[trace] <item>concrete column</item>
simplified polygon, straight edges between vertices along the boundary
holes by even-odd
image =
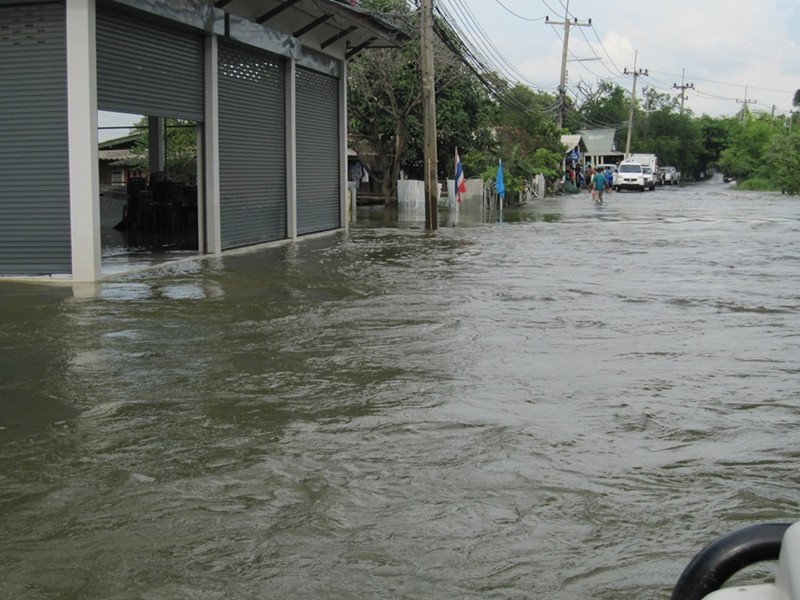
[[[285,117],[286,129],[286,171],[287,185],[286,189],[287,195],[287,238],[292,239],[297,239],[297,187],[296,183],[297,175],[296,121],[296,61],[292,59],[287,62],[286,72],[285,99],[286,113]]]
[[[166,148],[165,145],[165,118],[156,116],[148,116],[148,139],[149,169],[149,173],[164,171],[166,162],[165,157]]]
[[[204,157],[201,171],[204,176],[204,185],[202,191],[198,190],[198,215],[199,227],[205,226],[205,235],[200,237],[200,250],[203,251],[202,239],[205,239],[205,252],[220,255],[222,251],[221,244],[219,158],[219,116],[218,93],[218,35],[212,34],[206,39],[205,50],[205,100]]]
[[[66,22],[68,134],[72,269],[72,280],[80,282],[98,281],[102,275],[102,255],[100,227],[98,132],[95,18],[95,0],[70,0],[67,7]]]
[[[348,180],[348,129],[347,98],[347,60],[340,61],[341,69],[339,83],[339,116],[340,146],[339,150],[340,162],[340,168],[339,172],[340,182],[340,223],[345,229],[349,229],[347,198]],[[352,208],[352,219],[354,223],[356,219],[355,210],[355,193]]]

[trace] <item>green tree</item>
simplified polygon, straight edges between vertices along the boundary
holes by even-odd
[[[732,117],[720,118],[714,118],[707,115],[693,121],[700,131],[701,147],[696,156],[696,162],[693,169],[697,172],[709,172],[716,167],[722,152],[728,145],[732,132],[738,125],[738,121]]]
[[[766,161],[767,149],[774,135],[783,133],[776,119],[767,114],[760,114],[747,119],[733,130],[729,140],[729,145],[721,152],[718,167],[726,174],[740,180],[755,177],[761,177],[768,180],[775,166]]]
[[[362,51],[350,60],[348,71],[348,97],[350,142],[377,182],[386,201],[396,195],[396,184],[402,169],[411,176],[422,177],[423,167],[422,79],[420,63],[419,14],[411,12],[405,0],[365,0],[360,4],[363,8],[399,15],[399,22],[413,38],[398,49]],[[444,44],[439,39],[435,44],[435,90],[437,103],[438,153],[439,176],[451,175],[455,146],[467,152],[474,144],[472,133],[478,129],[488,99],[475,79]]]
[[[530,144],[534,147],[548,146],[558,142],[560,134],[556,129],[553,116],[553,109],[556,104],[556,96],[540,91],[535,91],[528,87],[521,84],[517,84],[505,91],[498,99],[497,125],[522,130],[532,137]]]
[[[767,162],[770,166],[769,178],[782,192],[792,194],[800,194],[800,131],[794,131],[790,133],[774,135],[768,143],[765,154]]]
[[[564,152],[560,139],[560,132],[556,129],[552,111],[555,101],[555,96],[518,84],[498,94],[496,107],[488,124],[491,134],[489,143],[477,148],[464,157],[465,169],[486,179],[495,177],[499,159],[503,161],[506,186],[510,194],[521,190],[525,183],[541,172],[550,180],[559,175]]]
[[[485,147],[489,142],[487,135],[480,135],[491,120],[494,110],[493,104],[480,84],[464,65],[455,63],[448,68],[453,69],[453,75],[446,86],[436,90],[437,142],[437,160],[439,178],[453,177],[455,166],[454,154],[457,147],[462,157],[477,148]],[[402,157],[403,169],[411,178],[423,179],[424,133],[421,118],[413,118],[409,125],[409,140]]]
[[[596,91],[584,85],[580,87],[585,99],[577,111],[580,117],[580,128],[588,129],[597,128],[619,128],[628,121],[630,102],[630,95],[618,85],[607,81],[600,81]]]
[[[195,122],[181,119],[167,118],[164,120],[165,134],[165,169],[173,180],[190,183],[197,183],[197,131]],[[149,141],[148,118],[143,116],[134,126],[131,132],[138,133],[139,137],[132,148],[133,165],[146,171],[149,167]]]
[[[646,116],[641,115],[641,126],[637,129],[632,141],[632,151],[657,154],[660,165],[673,165],[686,174],[697,171],[698,157],[703,148],[702,131],[696,121],[686,114],[682,115],[674,111],[674,105],[667,103]]]

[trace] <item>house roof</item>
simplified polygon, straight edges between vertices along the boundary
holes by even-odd
[[[574,148],[579,145],[581,139],[581,135],[575,135],[572,134],[568,135],[561,135],[561,141],[564,146],[568,151]]]
[[[605,128],[603,129],[582,130],[580,131],[587,149],[586,153],[593,156],[602,156],[620,155],[624,154],[615,150],[614,137],[616,130],[613,128]]]
[[[561,141],[564,147],[567,152],[571,151],[573,148],[578,147],[581,152],[586,152],[586,147],[584,143],[580,134],[566,134],[561,136]]]
[[[111,150],[99,150],[98,154],[99,156],[99,160],[106,161],[126,161],[132,158],[133,154],[130,149],[115,149]]]
[[[121,149],[129,149],[141,137],[141,133],[137,132],[132,133],[128,133],[122,136],[102,141],[98,143],[98,149],[106,151]]]
[[[312,35],[319,40],[320,50],[344,40],[347,58],[366,48],[380,48],[397,47],[401,41],[409,39],[408,35],[388,22],[378,13],[357,7],[357,1],[339,0],[203,0],[208,4],[227,12],[281,31],[290,31],[292,36],[304,40],[304,36]]]

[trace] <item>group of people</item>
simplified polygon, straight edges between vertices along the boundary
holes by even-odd
[[[613,172],[610,167],[606,167],[605,170],[599,169],[596,170],[590,166],[587,173],[589,179],[588,188],[596,205],[601,205],[603,202],[603,196],[606,191],[611,191],[613,183]]]
[[[585,172],[577,165],[568,164],[564,178],[564,182],[572,184],[578,190],[586,187],[591,194],[595,203],[599,205],[603,203],[603,194],[607,191],[611,191],[613,183],[613,172],[611,168],[607,166],[604,170],[590,167]]]

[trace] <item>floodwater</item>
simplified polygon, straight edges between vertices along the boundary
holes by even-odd
[[[89,286],[0,283],[0,598],[207,599],[297,598],[576,599],[667,598],[683,568],[703,544],[743,524],[800,519],[800,199],[772,194],[735,192],[719,182],[646,192],[608,194],[605,206],[595,209],[587,194],[549,199],[482,219],[444,216],[435,235],[381,207],[361,209],[351,231],[214,259],[183,262]],[[772,576],[767,567],[752,575],[759,581]]]

